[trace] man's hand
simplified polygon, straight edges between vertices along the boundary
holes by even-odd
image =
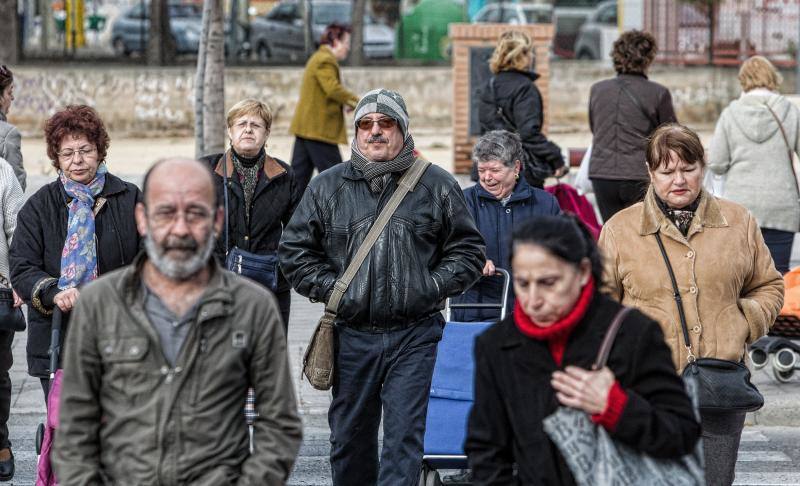
[[[561,404],[584,411],[590,414],[599,414],[605,412],[609,393],[615,381],[613,373],[606,367],[597,371],[589,371],[573,366],[567,366],[565,371],[557,371],[553,373],[551,383]]]
[[[24,304],[23,300],[18,296],[18,295],[15,290],[12,289],[13,299],[13,307],[17,308]]]
[[[77,288],[71,288],[62,291],[56,294],[54,298],[54,304],[57,305],[62,312],[68,312],[72,310],[76,303],[79,296],[79,292]]]
[[[492,276],[495,274],[496,270],[494,263],[490,260],[487,259],[483,269],[483,276]]]
[[[570,170],[570,166],[564,165],[554,171],[553,177],[558,178],[560,178],[568,174]]]

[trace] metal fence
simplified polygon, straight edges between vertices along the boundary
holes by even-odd
[[[799,0],[725,0],[709,4],[708,0],[693,2],[685,0],[645,0],[645,11],[644,28],[655,35],[659,45],[658,59],[663,62],[677,64],[697,64],[736,65],[748,57],[757,54],[765,56],[778,66],[794,66],[800,34]]]

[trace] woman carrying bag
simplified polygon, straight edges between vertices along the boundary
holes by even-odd
[[[637,452],[661,459],[676,460],[692,451],[701,431],[682,382],[675,372],[660,328],[654,321],[637,311],[630,311],[623,319],[605,367],[591,371],[606,334],[622,307],[598,291],[602,284],[602,264],[593,237],[575,218],[568,216],[537,216],[516,228],[512,240],[512,266],[517,299],[513,314],[478,337],[475,346],[475,398],[469,421],[465,448],[473,475],[473,484],[572,485],[576,480],[564,457],[545,432],[544,421],[562,406],[580,410],[590,415],[593,422],[606,430],[613,440]]]
[[[678,123],[658,127],[648,143],[646,157],[651,183],[644,200],[618,213],[604,226],[599,243],[606,260],[606,282],[608,293],[623,304],[635,307],[660,323],[677,372],[708,378],[699,380],[701,384],[713,383],[709,388],[700,387],[700,408],[708,485],[732,485],[739,443],[746,413],[757,408],[760,397],[749,381],[749,373],[742,363],[746,345],[765,335],[773,324],[783,304],[783,281],[773,262],[754,216],[736,203],[710,195],[702,189],[705,162],[703,146],[695,133]],[[723,389],[725,402],[715,404],[714,399]]]

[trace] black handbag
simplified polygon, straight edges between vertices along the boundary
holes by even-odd
[[[277,253],[257,254],[244,250],[236,246],[229,248],[228,193],[227,156],[223,155],[222,163],[223,181],[224,221],[224,244],[226,256],[226,269],[255,281],[273,292],[277,291],[278,261]]]
[[[751,375],[749,369],[741,362],[737,362],[712,358],[696,358],[693,353],[683,306],[676,279],[659,232],[655,232],[655,236],[661,253],[667,267],[673,290],[673,294],[678,310],[685,346],[688,352],[688,364],[683,373],[684,378],[692,377],[696,380],[698,388],[699,407],[701,411],[710,412],[752,412],[760,409],[764,404],[764,398],[750,379]]]
[[[8,288],[0,288],[0,330],[18,332],[25,331],[26,327],[25,319],[21,307],[14,307],[14,300],[12,290]]]

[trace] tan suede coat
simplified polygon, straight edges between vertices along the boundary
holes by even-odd
[[[680,372],[687,363],[688,354],[682,334],[678,311],[667,269],[658,247],[654,234],[659,231],[675,273],[685,312],[694,356],[739,361],[745,353],[745,345],[765,335],[773,324],[782,306],[784,290],[783,279],[776,269],[755,218],[741,205],[703,193],[686,238],[658,207],[655,194],[651,186],[644,200],[616,214],[603,228],[599,243],[605,258],[605,288],[614,297],[626,305],[638,308],[658,322],[671,349],[676,369]]]

